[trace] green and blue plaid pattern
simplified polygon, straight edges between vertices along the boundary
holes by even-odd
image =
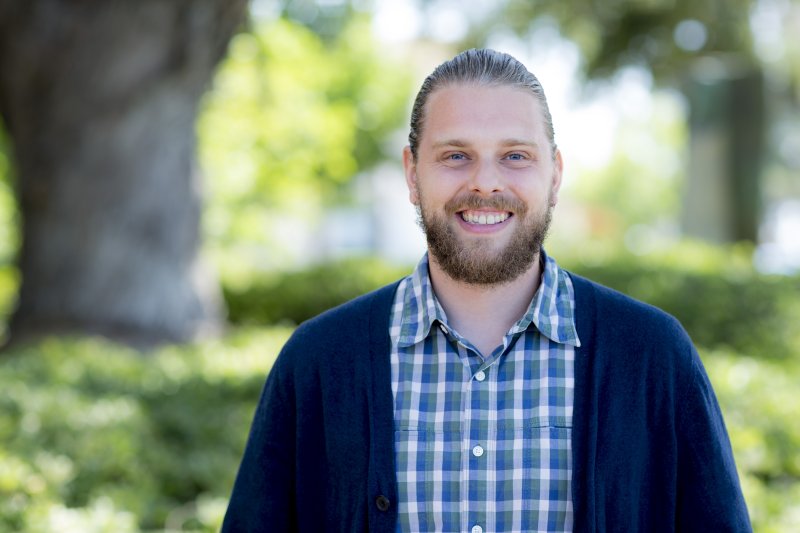
[[[491,531],[572,531],[571,469],[571,437],[574,379],[574,348],[580,345],[574,321],[574,295],[570,278],[544,253],[542,282],[525,315],[506,333],[502,344],[485,360],[469,341],[448,326],[447,318],[433,292],[428,273],[427,255],[412,274],[400,283],[393,307],[390,327],[392,382],[395,405],[395,443],[399,501],[398,531],[486,532]]]

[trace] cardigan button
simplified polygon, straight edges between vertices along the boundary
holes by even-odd
[[[390,501],[387,497],[383,495],[379,495],[375,501],[377,507],[380,511],[385,512],[389,510],[390,506]]]

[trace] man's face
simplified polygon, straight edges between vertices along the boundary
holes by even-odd
[[[556,202],[561,179],[562,165],[560,152],[553,157],[540,106],[535,96],[524,90],[507,86],[489,86],[463,85],[444,86],[430,94],[415,162],[408,146],[404,152],[404,165],[411,201],[417,206],[432,258],[452,279],[476,285],[492,285],[513,281],[530,268],[537,257],[549,224],[551,211]]]

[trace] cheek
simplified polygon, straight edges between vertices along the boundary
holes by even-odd
[[[429,206],[443,205],[447,201],[454,197],[459,191],[458,186],[451,186],[456,183],[449,180],[442,176],[433,176],[432,178],[422,181],[417,181],[416,193],[417,199]]]
[[[518,182],[515,186],[510,188],[511,192],[520,198],[526,201],[535,203],[547,198],[550,191],[549,185],[544,183],[541,181],[532,182],[529,180]]]

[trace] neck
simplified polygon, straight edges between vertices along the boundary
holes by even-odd
[[[443,271],[433,255],[429,253],[429,272],[434,291],[447,316],[450,326],[471,342],[483,355],[488,356],[502,341],[503,337],[513,324],[521,318],[527,310],[533,297],[538,289],[541,277],[540,256],[538,252],[531,267],[517,279],[507,283],[495,285],[474,285],[455,280]]]

